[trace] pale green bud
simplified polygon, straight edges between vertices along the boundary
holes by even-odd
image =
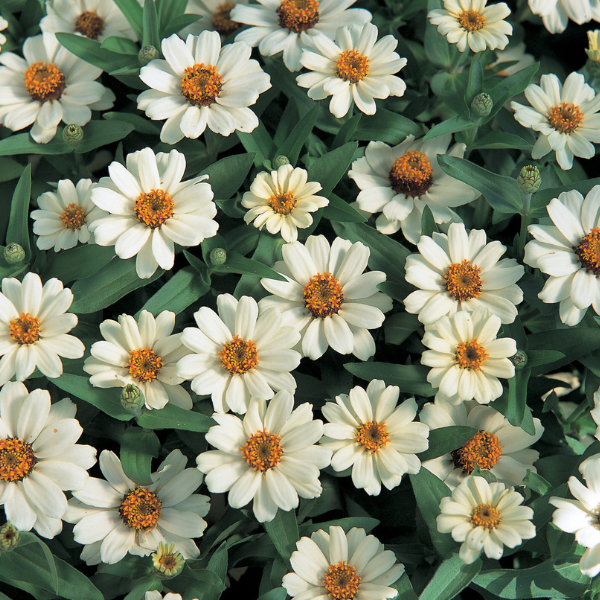
[[[141,414],[141,410],[145,403],[145,399],[143,394],[139,388],[133,384],[127,384],[122,388],[121,397],[121,403],[124,408],[132,412],[135,416],[139,416]]]
[[[0,528],[0,551],[11,551],[18,545],[20,537],[20,533],[13,524],[8,521]]]
[[[154,46],[150,45],[145,45],[147,46],[142,47],[138,54],[138,59],[141,65],[144,66],[148,64],[151,61],[159,57],[159,52]]]
[[[163,542],[159,542],[158,548],[151,556],[153,564],[154,573],[161,579],[170,579],[180,574],[183,569],[185,564],[185,560],[180,552],[176,551],[174,543],[168,545]]]
[[[74,148],[78,146],[84,137],[84,133],[82,127],[78,125],[74,124],[69,124],[64,127],[63,132],[63,140],[69,145]]]
[[[222,248],[214,248],[210,253],[209,258],[212,264],[216,266],[221,265],[225,263],[227,259],[227,255],[226,251]]]
[[[491,113],[493,106],[493,102],[491,97],[486,93],[481,93],[476,95],[471,104],[471,110],[474,115],[481,118],[486,117]]]
[[[541,183],[541,176],[538,168],[531,165],[529,165],[522,168],[517,178],[517,183],[520,189],[524,193],[534,193],[539,190]]]
[[[595,30],[593,31],[588,31],[587,34],[588,38],[589,48],[585,50],[588,56],[589,60],[596,63],[600,62],[600,30]]]
[[[527,354],[523,351],[519,350],[516,354],[508,358],[513,364],[517,370],[524,368],[527,364],[528,360]]]
[[[282,155],[277,155],[273,160],[273,169],[277,169],[281,166],[289,164],[289,160],[286,156]]]
[[[10,264],[16,265],[22,263],[25,258],[25,251],[21,245],[17,243],[9,243],[4,249],[4,259]]]

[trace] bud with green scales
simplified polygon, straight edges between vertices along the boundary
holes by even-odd
[[[539,190],[541,183],[541,178],[539,168],[529,165],[522,168],[517,178],[517,184],[522,192],[531,194],[536,192]]]
[[[151,45],[147,45],[142,47],[138,54],[139,63],[143,66],[147,65],[148,63],[157,58],[159,58],[159,54],[158,49]]]
[[[84,137],[84,132],[81,126],[74,124],[69,124],[64,127],[63,132],[63,140],[69,145],[74,148],[80,144]]]
[[[20,539],[20,533],[13,524],[8,521],[0,528],[0,551],[5,552],[13,550],[18,544]]]
[[[474,116],[480,118],[488,117],[492,110],[493,106],[493,101],[491,97],[486,93],[480,93],[476,95],[471,104],[471,110]]]
[[[21,245],[17,243],[9,243],[4,249],[3,256],[7,263],[14,265],[21,264],[24,260],[26,255],[25,251]]]
[[[122,388],[121,397],[121,403],[124,408],[129,411],[132,412],[135,417],[139,417],[145,404],[145,399],[141,390],[133,384],[127,384]]]
[[[221,248],[214,248],[210,253],[209,257],[210,261],[214,266],[218,266],[224,264],[227,259],[227,254],[225,249]]]

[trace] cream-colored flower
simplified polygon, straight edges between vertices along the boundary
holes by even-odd
[[[501,69],[503,70],[497,72],[497,75],[507,77],[525,68],[535,64],[536,60],[533,55],[525,52],[526,48],[525,42],[520,42],[517,44],[511,44],[503,50],[498,50],[495,52],[497,60],[489,66],[499,66],[509,62],[516,63]]]
[[[542,17],[544,25],[549,32],[554,33],[561,33],[566,29],[569,19],[580,25],[593,20],[600,22],[600,0],[529,0],[529,7],[533,13]]]
[[[0,16],[0,31],[7,29],[9,24],[7,20]],[[6,43],[7,39],[5,35],[1,33],[0,34],[0,52],[2,47],[5,43]]]
[[[250,0],[237,0],[234,2],[223,0],[188,0],[186,8],[186,14],[196,14],[200,17],[198,21],[188,26],[179,32],[180,36],[185,39],[189,34],[198,35],[203,31],[207,30],[216,31],[223,37],[227,36],[241,28],[241,24],[231,18],[231,12],[237,4],[247,5]]]

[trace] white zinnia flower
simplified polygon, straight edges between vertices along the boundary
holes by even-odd
[[[541,75],[540,86],[531,83],[525,90],[525,95],[531,107],[512,101],[511,106],[515,113],[515,118],[522,126],[541,132],[532,150],[532,158],[536,160],[541,158],[551,151],[555,151],[558,164],[564,170],[572,169],[574,156],[589,159],[595,155],[594,143],[600,142],[600,115],[596,114],[600,108],[600,95],[596,95],[594,89],[586,83],[583,74],[573,72],[567,78],[563,87],[557,76],[553,74]]]
[[[265,400],[253,398],[243,421],[235,415],[216,413],[212,417],[219,424],[210,428],[206,435],[206,440],[217,449],[200,454],[197,458],[198,469],[206,474],[206,484],[211,493],[228,493],[228,503],[234,508],[243,508],[253,499],[253,512],[258,522],[266,522],[274,519],[278,509],[288,511],[298,508],[299,497],[308,499],[320,496],[322,491],[319,479],[320,470],[330,465],[331,450],[315,445],[323,435],[323,421],[313,419],[312,404],[304,403],[294,409],[293,395],[286,391],[279,391],[267,405]]]
[[[82,489],[88,479],[88,471],[96,462],[96,451],[92,446],[75,444],[84,431],[75,417],[77,406],[66,398],[52,405],[50,395],[46,390],[38,389],[28,393],[25,385],[19,382],[8,382],[0,390],[0,479],[0,504],[4,505],[5,517],[19,530],[28,531],[33,528],[43,537],[52,538],[62,531],[62,519],[67,508],[67,500],[63,491]]]
[[[308,96],[317,101],[332,95],[329,107],[330,111],[335,117],[340,118],[346,115],[354,102],[359,110],[368,115],[376,114],[375,98],[384,99],[390,96],[402,96],[406,89],[406,83],[399,77],[394,75],[406,65],[408,59],[402,58],[394,51],[398,42],[391,34],[377,41],[378,30],[375,25],[368,23],[363,26],[339,27],[333,41],[323,34],[315,36],[312,40],[315,50],[304,50],[300,59],[301,64],[312,72],[299,75],[296,80],[299,86],[308,88]]]
[[[298,236],[297,228],[306,228],[313,224],[313,219],[310,213],[329,204],[328,198],[314,194],[323,188],[318,182],[307,182],[307,170],[300,168],[295,168],[289,164],[285,164],[270,173],[261,172],[257,175],[251,185],[249,192],[244,193],[241,204],[250,210],[243,216],[246,223],[254,222],[254,226],[261,230],[265,225],[270,234],[281,233],[282,238],[287,242],[296,241]]]
[[[118,317],[118,323],[113,320],[106,320],[100,324],[100,330],[106,341],[95,342],[90,349],[91,356],[86,359],[83,370],[90,375],[90,383],[96,387],[104,388],[121,387],[129,383],[136,385],[144,395],[146,407],[150,409],[161,409],[169,402],[186,409],[192,409],[192,400],[188,392],[180,385],[185,379],[176,374],[176,365],[178,360],[190,352],[181,343],[181,334],[172,335],[175,324],[175,313],[163,310],[156,318],[149,312],[143,309],[137,321],[131,316],[125,314]]]
[[[534,473],[538,472],[533,464],[539,457],[539,452],[528,448],[539,440],[544,430],[539,419],[534,418],[535,435],[530,435],[520,428],[512,426],[504,416],[489,406],[483,406],[470,400],[459,405],[452,405],[443,401],[424,404],[419,419],[433,430],[443,427],[458,426],[465,426],[477,428],[479,432],[459,448],[451,453],[424,462],[423,466],[433,473],[452,490],[474,471],[475,464],[481,469],[489,470],[500,481],[508,485],[522,485],[528,468]]]
[[[209,512],[209,497],[192,493],[201,485],[202,475],[195,468],[186,468],[187,458],[178,450],[171,451],[152,476],[152,485],[139,486],[124,474],[120,459],[112,452],[104,449],[99,458],[100,469],[106,480],[90,477],[85,487],[73,493],[64,520],[76,524],[73,531],[75,541],[85,545],[81,557],[89,566],[101,562],[113,564],[121,560],[128,553],[139,556],[147,556],[158,547],[159,542],[175,544],[178,550],[186,559],[199,557],[199,551],[193,539],[201,536],[207,524],[203,517]]]
[[[488,67],[498,66],[508,62],[513,62],[515,63],[497,72],[497,75],[507,77],[525,68],[535,64],[536,60],[533,55],[525,52],[526,48],[525,42],[521,42],[517,44],[511,44],[504,50],[498,50],[495,52],[497,60]]]
[[[362,360],[366,360],[375,353],[375,342],[368,330],[379,328],[385,319],[384,313],[392,308],[392,298],[377,290],[377,285],[386,280],[386,274],[380,271],[364,273],[370,254],[369,248],[360,242],[352,243],[347,240],[337,237],[330,246],[324,235],[309,237],[304,245],[298,242],[286,244],[282,247],[283,262],[276,262],[273,269],[286,277],[286,282],[262,278],[261,285],[274,295],[263,298],[260,302],[264,308],[275,307],[283,313],[284,323],[292,325],[302,334],[302,354],[315,360],[322,356],[329,346],[340,354],[353,354]]]
[[[425,325],[425,332],[422,342],[429,349],[422,353],[421,363],[432,368],[427,377],[433,387],[440,388],[435,398],[456,404],[473,399],[482,404],[487,404],[500,396],[503,389],[498,377],[509,378],[514,376],[514,366],[508,358],[517,352],[516,341],[511,338],[496,339],[502,320],[483,307],[478,307],[474,312],[460,311],[450,317],[446,316],[439,318],[435,324]]]
[[[152,89],[142,92],[138,97],[138,110],[144,110],[151,120],[167,120],[161,131],[160,140],[165,143],[173,144],[185,137],[197,139],[207,128],[226,137],[236,130],[249,133],[259,126],[258,118],[248,106],[256,102],[259,95],[271,87],[269,75],[264,72],[257,61],[250,58],[252,48],[241,41],[221,47],[221,36],[215,31],[204,31],[198,36],[189,35],[184,43],[176,34],[162,40],[161,47],[165,59],[155,59],[141,69],[139,78]]]
[[[55,278],[49,279],[43,287],[39,275],[31,272],[25,275],[22,282],[14,278],[2,278],[0,300],[0,385],[4,384],[14,376],[20,381],[27,379],[37,367],[48,378],[57,378],[64,372],[60,358],[81,358],[84,353],[84,345],[79,339],[66,333],[77,325],[77,315],[67,312],[73,301],[73,295],[70,289],[63,289],[63,283]]]
[[[364,488],[369,495],[379,495],[382,483],[388,489],[392,489],[400,484],[402,476],[407,473],[417,474],[422,464],[416,454],[427,450],[429,429],[425,424],[414,421],[417,411],[415,398],[406,399],[398,408],[399,387],[386,385],[383,381],[375,379],[370,382],[366,390],[359,386],[354,387],[350,392],[336,397],[336,403],[328,402],[322,407],[322,413],[329,422],[324,425],[324,437],[320,444],[333,451],[332,466],[335,471],[343,471],[352,466],[352,480],[356,488]]]
[[[200,18],[197,22],[189,25],[178,33],[183,39],[189,34],[198,35],[205,30],[213,30],[225,37],[238,30],[242,25],[231,18],[231,12],[237,4],[248,4],[249,0],[238,0],[234,2],[222,0],[188,0],[185,12],[188,14],[197,14]]]
[[[465,52],[468,46],[475,53],[490,49],[504,49],[508,43],[508,35],[512,35],[512,26],[504,20],[512,12],[505,2],[496,3],[486,7],[487,0],[444,0],[444,8],[431,10],[427,15],[432,25],[436,25],[440,34],[446,36],[449,43],[456,43],[459,51]]]
[[[260,53],[264,56],[271,56],[282,51],[284,64],[291,71],[297,71],[301,69],[300,59],[303,48],[311,48],[315,36],[320,33],[332,40],[339,26],[363,25],[371,20],[372,16],[369,11],[362,9],[348,9],[357,0],[257,0],[261,6],[236,6],[231,13],[231,18],[239,23],[253,26],[236,35],[236,41],[243,41],[254,47],[258,46]]]
[[[528,230],[535,239],[526,245],[525,250],[524,262],[550,276],[538,296],[545,303],[560,302],[560,317],[562,322],[570,326],[578,325],[591,304],[596,313],[600,315],[600,282],[597,277],[600,273],[600,186],[594,186],[585,198],[576,190],[561,193],[558,198],[553,198],[547,206],[547,211],[554,225],[530,225]]]
[[[7,29],[9,24],[7,20],[0,16],[0,31]],[[7,39],[5,35],[0,33],[0,50],[1,52],[1,47],[6,43]]]
[[[482,305],[501,318],[502,323],[512,323],[519,312],[514,305],[522,302],[523,292],[515,283],[524,275],[524,268],[514,259],[499,259],[506,252],[506,247],[496,240],[486,244],[486,234],[484,230],[471,230],[468,237],[463,223],[451,223],[447,235],[434,232],[432,237],[422,236],[417,245],[420,253],[409,256],[406,261],[406,280],[420,289],[408,295],[403,302],[408,313],[418,313],[419,321],[428,324],[435,323],[441,316],[453,314],[459,310],[472,311]]]
[[[529,0],[529,7],[533,13],[541,16],[546,29],[552,33],[561,33],[566,29],[569,19],[580,25],[588,22],[593,19],[600,22],[600,0]]]
[[[108,167],[109,177],[103,177],[92,191],[92,201],[110,215],[94,221],[90,228],[97,244],[104,246],[114,245],[116,254],[124,259],[136,256],[136,271],[140,278],[150,278],[159,266],[168,270],[173,268],[175,252],[174,243],[186,247],[199,245],[204,239],[216,235],[218,223],[213,220],[217,212],[210,184],[200,183],[209,176],[199,176],[185,182],[181,182],[186,166],[185,154],[175,151],[155,154],[150,147],[127,155],[125,166],[114,160]]]
[[[454,540],[462,543],[459,552],[460,559],[467,564],[475,562],[483,551],[488,558],[499,560],[502,556],[504,545],[513,548],[521,544],[523,540],[535,537],[536,528],[531,521],[534,513],[530,507],[521,505],[525,498],[519,493],[499,482],[489,483],[482,477],[470,475],[452,491],[452,496],[442,498],[440,505],[440,513],[437,517],[437,529],[442,533],[451,533]]]
[[[101,75],[102,70],[82,60],[61,46],[53,34],[47,33],[25,39],[23,47],[23,58],[11,52],[0,53],[0,79],[3,93],[0,99],[0,123],[15,132],[33,124],[30,134],[37,143],[48,143],[55,135],[61,120],[67,124],[86,125],[91,119],[91,110],[104,110],[112,107],[115,96],[113,92],[95,80]]]
[[[65,249],[73,248],[79,242],[83,244],[91,241],[89,225],[97,219],[107,216],[106,212],[97,207],[91,200],[91,191],[96,185],[89,179],[80,179],[76,186],[69,180],[59,180],[56,191],[45,192],[38,197],[37,202],[39,209],[32,212],[31,216],[34,221],[33,232],[39,236],[36,242],[37,247],[43,250],[48,250],[53,247],[55,252]]]
[[[296,388],[296,381],[290,372],[300,364],[301,355],[293,349],[301,337],[296,328],[285,326],[278,310],[260,308],[253,298],[244,295],[239,301],[229,294],[222,294],[217,297],[218,314],[204,305],[193,315],[199,328],[189,327],[184,330],[180,341],[193,352],[180,360],[177,366],[177,375],[192,380],[191,387],[199,395],[211,394],[214,410],[218,413],[224,413],[229,409],[241,414],[245,413],[251,398],[271,399],[279,389],[293,392]]]
[[[352,167],[348,174],[356,183],[361,190],[357,198],[358,208],[369,213],[383,212],[376,220],[377,230],[390,236],[401,228],[405,238],[414,244],[418,243],[421,232],[421,220],[424,207],[428,205],[437,224],[460,219],[451,208],[466,204],[480,196],[480,192],[446,174],[438,165],[437,155],[446,155],[462,158],[466,149],[465,144],[456,144],[448,151],[452,135],[448,134],[429,141],[417,140],[411,134],[399,145],[392,147],[380,141],[370,142],[365,150],[365,156],[353,162]]]
[[[331,598],[354,600],[382,600],[396,598],[398,594],[397,590],[391,586],[404,572],[404,565],[396,563],[395,554],[390,550],[386,550],[375,536],[366,534],[365,529],[353,527],[346,535],[342,527],[330,525],[328,533],[321,529],[313,533],[310,538],[302,537],[296,544],[297,550],[292,553],[290,560],[293,571],[283,577],[283,586],[294,600],[325,600]]]

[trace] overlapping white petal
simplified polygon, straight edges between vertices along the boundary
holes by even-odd
[[[600,0],[529,0],[529,7],[534,14],[541,16],[546,29],[552,33],[561,33],[566,29],[569,19],[580,25],[593,20],[600,22]]]
[[[225,2],[222,0],[188,0],[185,12],[188,14],[197,14],[200,18],[194,23],[179,31],[179,34],[184,40],[189,34],[198,35],[204,30],[216,31],[221,35],[225,37],[240,28],[241,24],[231,18],[231,12],[236,5],[247,5],[250,0],[238,0],[235,2]]]

